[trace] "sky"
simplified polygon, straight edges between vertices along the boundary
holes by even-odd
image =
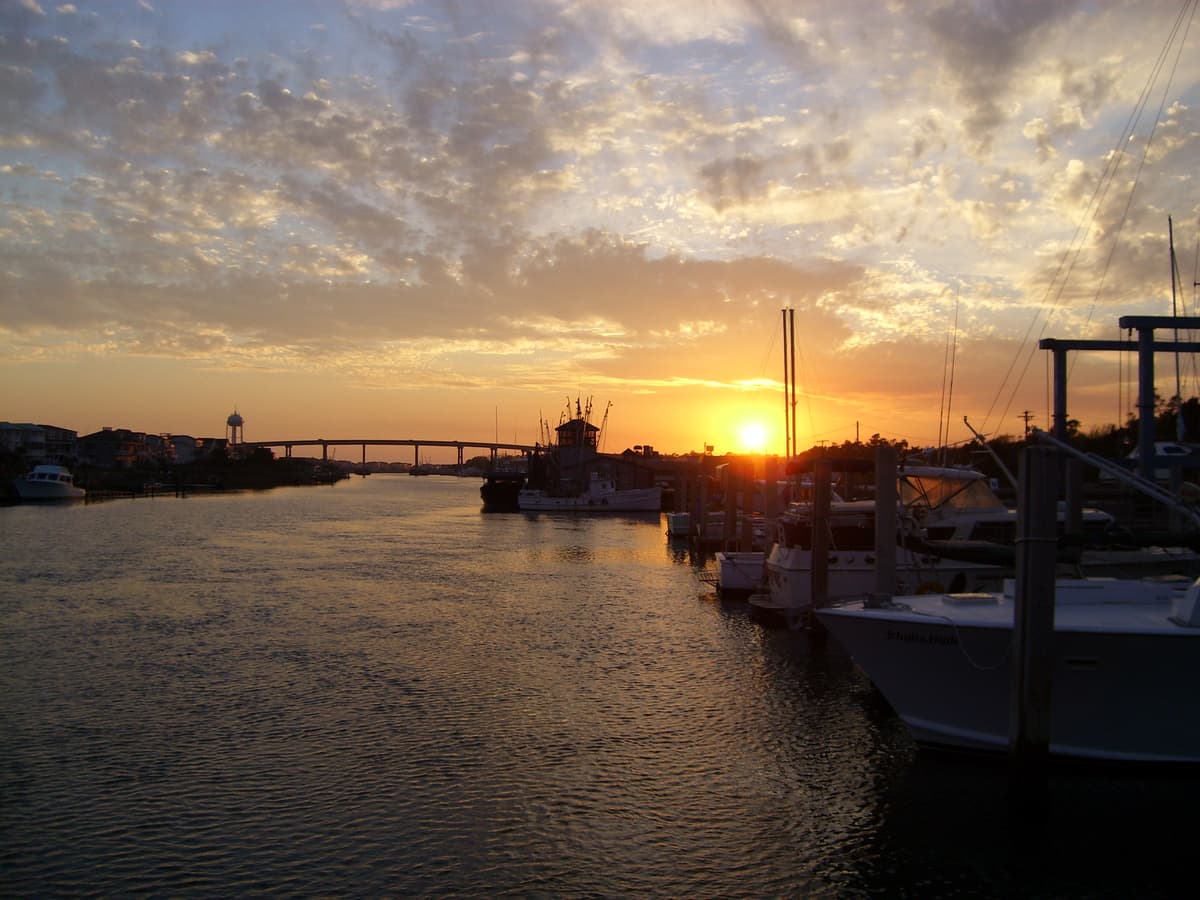
[[[236,408],[249,441],[315,438],[537,441],[578,398],[591,405],[607,452],[648,444],[663,452],[785,450],[783,309],[795,310],[796,441],[801,448],[877,435],[923,447],[970,438],[963,419],[983,433],[1017,435],[1050,416],[1049,356],[1038,339],[1117,339],[1119,316],[1193,314],[1200,245],[1200,29],[1193,0],[974,0],[967,2],[728,0],[311,0],[113,0],[67,3],[0,0],[0,420],[51,424],[87,433],[106,427],[218,437]],[[1072,354],[1067,413],[1087,428],[1124,420],[1136,405],[1135,363],[1124,352]],[[1190,359],[1157,357],[1162,395],[1199,393]],[[1172,221],[1179,276],[1173,298],[1167,219]]]

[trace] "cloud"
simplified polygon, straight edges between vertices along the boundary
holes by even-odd
[[[1014,83],[1027,60],[1036,59],[1054,27],[1072,14],[1076,4],[1072,2],[1043,3],[1038,0],[992,0],[979,4],[946,3],[927,14],[925,21],[944,60],[947,75],[957,86],[959,98],[967,108],[964,128],[969,138],[982,149],[987,149],[995,132],[1008,121],[1010,114],[1005,107]]]

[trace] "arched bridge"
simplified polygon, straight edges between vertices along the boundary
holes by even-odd
[[[291,458],[293,447],[322,447],[322,460],[328,460],[328,447],[347,446],[361,447],[362,465],[366,464],[366,451],[368,446],[412,446],[414,450],[414,465],[420,465],[419,455],[421,447],[452,447],[457,449],[457,461],[459,466],[463,465],[465,448],[488,450],[493,463],[499,451],[504,450],[528,454],[535,452],[538,448],[534,446],[509,443],[445,440],[399,439],[317,439],[266,441],[243,441],[239,446],[257,448],[284,448],[284,457]]]

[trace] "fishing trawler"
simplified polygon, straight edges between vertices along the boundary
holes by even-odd
[[[517,502],[521,511],[608,512],[659,512],[662,506],[662,491],[653,469],[629,458],[599,452],[600,440],[607,422],[607,408],[600,427],[590,422],[591,400],[584,406],[577,398],[573,416],[557,425],[551,438],[549,428],[543,425],[548,441],[529,461],[529,471],[526,486],[519,491]]]

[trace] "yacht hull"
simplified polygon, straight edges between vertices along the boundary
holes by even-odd
[[[1172,625],[1163,587],[1129,588],[1125,600],[1096,597],[1096,604],[1056,605],[1051,698],[1050,753],[1055,756],[1093,760],[1166,763],[1200,763],[1200,718],[1196,714],[1195,686],[1200,672],[1200,629]],[[1013,607],[1010,599],[999,595],[994,604],[965,610],[944,595],[898,598],[897,609],[868,609],[862,603],[816,611],[817,620],[843,645],[896,711],[917,743],[972,751],[1005,752],[1009,746]]]
[[[534,490],[521,492],[518,499],[519,508],[524,511],[630,512],[657,512],[661,510],[661,488],[619,490],[600,493],[592,493],[575,496],[557,496]]]

